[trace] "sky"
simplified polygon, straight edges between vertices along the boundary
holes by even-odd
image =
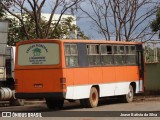
[[[105,39],[103,35],[99,34],[98,29],[94,22],[90,19],[86,17],[83,13],[78,11],[78,12],[75,13],[75,15],[77,18],[77,24],[85,34],[86,35],[90,38],[88,39],[93,39],[100,40]],[[50,13],[51,11],[52,6],[54,5],[53,2],[55,0],[46,0],[46,2],[42,10],[43,13]],[[90,7],[88,3],[87,2],[89,1],[85,0],[86,1],[82,3],[81,6],[83,8],[87,11],[92,14],[91,9],[91,5]],[[26,4],[24,5],[28,8],[30,8],[28,4]],[[59,8],[56,13],[60,13],[58,12],[62,9],[60,8]],[[156,39],[159,37],[155,36],[155,40]],[[146,11],[144,10],[140,11],[143,13],[143,11]],[[144,25],[147,24],[149,23],[144,23]],[[70,13],[70,11],[67,13],[66,14]],[[38,0],[40,1],[42,0]],[[114,37],[113,38],[114,40]]]
[[[77,18],[77,22],[76,20],[77,26],[79,26],[81,29],[85,34],[86,35],[91,39],[99,39],[101,40],[105,38],[101,35],[97,33],[99,32],[96,31],[97,28],[94,27],[96,27],[91,20],[87,18],[83,18],[84,16],[84,14],[82,18],[82,15],[79,15],[83,13],[80,13],[78,10],[78,12],[74,14]],[[43,13],[49,13],[51,12],[52,4],[53,6],[52,2],[55,0],[47,0],[42,10]],[[87,11],[90,11],[90,8],[88,7],[86,2],[83,2],[83,4],[81,4],[83,8],[87,9]],[[58,14],[61,9],[62,8],[58,9],[56,13]],[[29,8],[31,7],[27,4],[24,5],[28,8]],[[69,12],[70,15],[70,10]],[[68,14],[68,13],[64,13],[67,14]]]

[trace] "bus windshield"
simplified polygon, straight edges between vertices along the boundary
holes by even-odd
[[[59,56],[60,58],[59,53],[59,45],[56,43],[34,43],[30,44],[24,44],[19,46],[18,51],[18,65],[22,66],[33,65],[55,65],[59,64]]]

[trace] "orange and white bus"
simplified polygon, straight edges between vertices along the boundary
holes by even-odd
[[[82,105],[86,107],[96,107],[98,104],[99,98],[103,97],[112,96],[116,96],[123,95],[127,103],[128,102],[132,102],[135,93],[143,92],[144,88],[144,69],[143,52],[142,43],[136,42],[118,42],[114,41],[92,40],[47,40],[31,40],[27,41],[19,42],[16,47],[15,75],[16,87],[16,97],[22,99],[45,98],[46,103],[49,108],[62,107],[65,99],[70,100],[79,100]]]

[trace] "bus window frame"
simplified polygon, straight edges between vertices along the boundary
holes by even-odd
[[[114,62],[114,66],[123,66],[127,65],[126,62],[126,57],[125,50],[126,52],[125,48],[125,44],[114,44],[113,47],[113,52],[114,58],[113,56]],[[124,49],[123,53],[120,52],[120,47],[123,47]],[[115,46],[117,48],[117,52],[115,52]],[[121,59],[120,61],[119,59],[120,56],[121,58]],[[118,62],[117,62],[116,58],[117,59],[119,60]],[[123,60],[122,61],[122,59],[123,59]],[[121,63],[120,64],[120,62],[121,62]],[[117,58],[117,57],[118,57],[118,58]]]
[[[100,44],[94,43],[90,43],[92,44],[86,44],[87,53],[88,59],[88,66],[92,66],[90,67],[94,66],[98,66],[96,67],[101,66],[102,66],[101,61],[101,57]],[[99,58],[99,63],[95,64],[90,64],[90,57],[93,56],[98,56]],[[89,46],[96,46],[97,44],[98,48],[98,54],[93,54],[95,53],[91,54],[90,53],[89,49],[90,50]]]
[[[100,54],[103,55],[113,55],[113,45],[111,44],[100,44]],[[110,46],[112,50],[111,49],[111,54],[108,54],[108,50],[106,54],[104,53],[102,53],[102,48],[101,50],[102,46]]]
[[[136,58],[137,60],[136,49],[136,45],[129,45],[125,45],[125,50],[127,46],[128,47],[129,47],[128,51],[129,49],[128,54],[126,49],[126,65],[137,65]],[[135,56],[135,58],[133,59],[135,59],[134,63],[128,63],[128,56]],[[131,47],[133,47],[134,46],[134,53],[131,52]]]
[[[114,59],[113,48],[113,44],[100,44],[100,48],[101,60],[101,65],[104,66],[114,66]],[[102,53],[102,46],[106,46],[106,47],[110,46],[111,48],[111,53],[113,54],[108,54],[108,50],[105,55],[105,53]],[[105,56],[111,56],[112,61],[113,62],[109,64],[107,63],[105,64],[102,57],[104,57]],[[107,51],[107,48],[106,49]]]
[[[79,55],[78,52],[78,48],[77,43],[64,43],[63,46],[64,46],[64,50],[65,62],[65,66],[68,68],[72,68],[79,67],[79,63],[78,56]],[[76,57],[77,59],[77,65],[71,66],[70,64],[68,65],[67,61],[67,57]],[[76,47],[77,54],[72,54],[71,47],[73,45],[77,46]],[[66,54],[65,50],[65,46],[66,46],[69,45],[69,50],[70,54]]]

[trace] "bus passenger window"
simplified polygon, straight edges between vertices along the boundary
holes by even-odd
[[[77,45],[70,45],[71,54],[73,55],[77,55],[78,53],[77,49]]]
[[[75,44],[65,44],[65,52],[66,66],[69,67],[77,67],[78,65],[78,54],[77,45]]]
[[[125,46],[126,55],[127,54],[129,54],[129,46]]]
[[[107,46],[105,45],[101,45],[101,54],[107,54]]]
[[[89,58],[88,59],[89,61],[89,65],[93,66],[100,65],[100,58],[99,45],[87,45],[88,50],[88,54]]]
[[[130,50],[130,54],[135,54],[135,46],[129,46],[131,47]]]
[[[135,46],[131,45],[133,46],[125,46],[126,52],[126,54],[135,54],[136,50],[135,51]]]
[[[120,54],[125,54],[124,46],[120,46]]]
[[[120,51],[119,46],[113,46],[114,50],[114,54],[120,54]]]
[[[127,45],[129,46],[125,46],[126,50],[126,63],[129,64],[136,64],[136,53],[135,46],[131,45]]]
[[[134,55],[127,55],[127,63],[130,64],[136,64],[136,56]]]
[[[70,55],[70,45],[65,45],[65,55]]]
[[[120,45],[116,45],[115,47],[114,45],[114,60],[115,64],[120,65],[122,65],[126,63],[125,54],[125,50],[124,46]]]
[[[101,61],[102,65],[110,65],[114,63],[113,60],[113,53],[112,46],[110,45],[103,45],[105,44],[101,45]]]
[[[101,54],[112,54],[112,46],[110,45],[101,45]]]

